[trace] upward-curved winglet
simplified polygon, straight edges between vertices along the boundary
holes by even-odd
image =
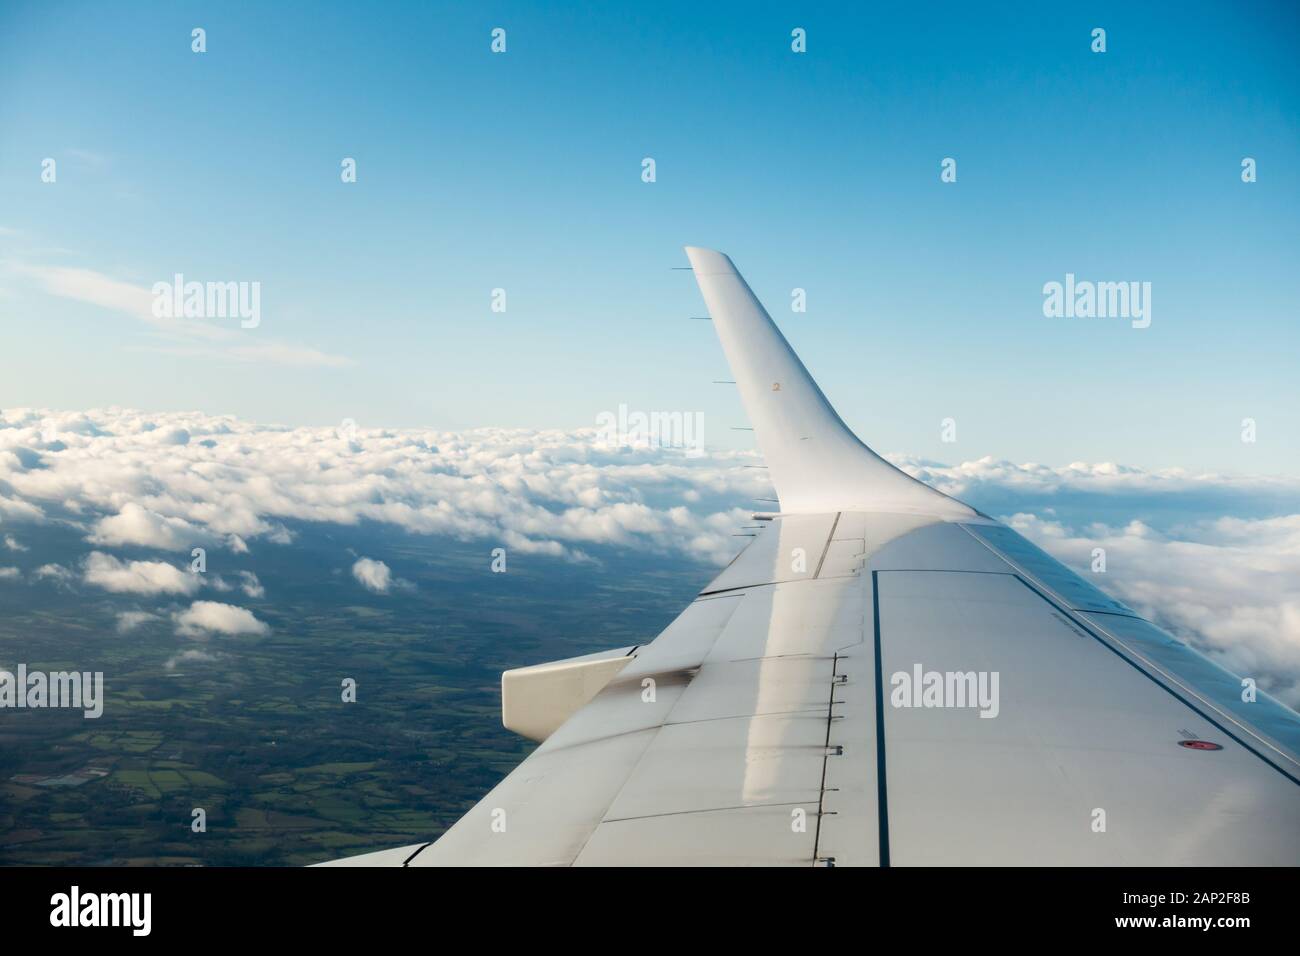
[[[972,518],[977,512],[904,473],[869,449],[842,421],[728,257],[717,251],[687,246],[685,250],[716,329],[775,486],[783,513],[823,513],[835,511],[887,511],[931,514],[949,518]]]

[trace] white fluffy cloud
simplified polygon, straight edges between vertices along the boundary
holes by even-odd
[[[128,562],[121,561],[111,555],[96,551],[90,553],[85,560],[83,580],[88,584],[113,592],[149,595],[158,594],[174,594],[187,595],[197,591],[201,584],[198,575],[183,571],[172,565],[162,562],[133,560]]]
[[[212,633],[228,635],[263,635],[269,633],[270,628],[245,608],[212,601],[195,601],[185,610],[176,612],[173,617],[178,633],[188,636],[199,636]]]
[[[117,514],[105,517],[98,521],[88,539],[93,543],[109,546],[135,545],[166,550],[187,550],[193,543],[206,537],[200,530],[184,519],[166,516],[147,509],[134,502],[125,502]]]
[[[392,585],[392,579],[391,570],[384,562],[363,557],[357,560],[353,565],[351,570],[353,577],[369,591],[381,594],[387,593]]]

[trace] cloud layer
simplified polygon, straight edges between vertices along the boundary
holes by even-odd
[[[19,409],[0,412],[0,515],[7,566],[20,564],[35,527],[54,522],[75,527],[87,549],[73,561],[5,575],[5,587],[24,577],[67,585],[75,580],[116,593],[190,599],[201,586],[261,599],[263,587],[251,571],[230,580],[189,574],[184,566],[193,547],[259,551],[289,543],[297,521],[350,526],[365,522],[419,534],[479,540],[517,552],[588,561],[602,548],[633,549],[717,565],[727,562],[745,539],[733,536],[772,492],[754,454],[724,451],[695,458],[680,450],[600,447],[594,429],[569,432],[487,429],[464,432],[338,428],[284,428],[192,413],[154,414],[116,408],[66,413]],[[1072,463],[1061,468],[983,459],[952,465],[890,455],[900,468],[1004,520],[1066,562],[1087,573],[1094,547],[1106,548],[1109,567],[1100,585],[1238,671],[1259,674],[1264,685],[1294,706],[1300,695],[1300,479],[1145,471],[1108,463]],[[197,601],[167,618],[185,634],[258,634],[266,625],[236,605]],[[403,586],[379,555],[340,569],[376,595]],[[158,551],[147,560],[111,555],[114,548]]]
[[[283,543],[291,537],[284,522],[309,521],[351,525],[366,521],[397,526],[414,533],[488,539],[513,550],[579,559],[593,545],[636,546],[722,564],[735,552],[734,530],[749,514],[742,503],[771,493],[761,471],[737,467],[756,460],[743,452],[698,460],[675,450],[597,448],[593,429],[574,433],[487,429],[463,433],[322,428],[289,429],[254,425],[231,418],[186,414],[157,415],[117,409],[64,414],[10,409],[0,414],[0,515],[25,520],[74,520],[84,525],[86,542],[101,547],[144,547],[185,553],[195,546],[225,545],[241,551],[255,540]],[[188,441],[159,440],[183,431]]]

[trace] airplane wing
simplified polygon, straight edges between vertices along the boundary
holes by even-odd
[[[865,447],[841,420],[726,255],[705,249],[686,250],[776,487],[781,507],[748,546],[650,643],[503,674],[503,720],[541,746],[438,840],[337,861],[340,865],[1293,865],[1300,862],[1300,716],[1266,695],[1243,693],[1243,682],[1085,581],[1004,525],[906,475]]]

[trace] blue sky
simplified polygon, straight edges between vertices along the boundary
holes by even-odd
[[[0,406],[184,408],[289,424],[576,427],[615,407],[704,411],[708,441],[724,446],[749,441],[736,395],[711,380],[729,378],[700,302],[679,247],[706,244],[730,253],[848,422],[875,448],[955,462],[986,456],[1058,465],[1077,460],[1271,474],[1300,472],[1296,266],[1300,244],[1300,91],[1295,64],[1298,17],[1292,4],[1018,4],[920,8],[668,3],[560,14],[536,4],[413,4],[376,11],[353,4],[5,4],[0,20]],[[178,272],[199,280],[261,282],[263,323],[239,336],[314,348],[348,363],[318,366],[175,352],[148,322],[53,288],[44,277],[61,268],[143,288]],[[1152,324],[1043,317],[1041,287],[1065,277],[1152,282]],[[808,313],[790,313],[790,289],[807,288]],[[357,158],[358,183],[340,183],[341,158]],[[489,31],[507,29],[508,53],[491,55]],[[791,28],[808,30],[808,53],[790,52]],[[939,442],[942,418],[958,420],[957,444]],[[958,182],[939,182],[942,158],[957,158]],[[1240,161],[1257,159],[1259,182],[1241,183]],[[508,312],[489,311],[492,288],[507,289]],[[43,158],[58,160],[58,183],[40,182]],[[1107,29],[1107,53],[1090,52],[1092,28]],[[206,28],[208,53],[190,52],[194,26]],[[1258,442],[1239,441],[1244,417],[1258,421]],[[641,159],[656,159],[658,182],[641,182]]]

